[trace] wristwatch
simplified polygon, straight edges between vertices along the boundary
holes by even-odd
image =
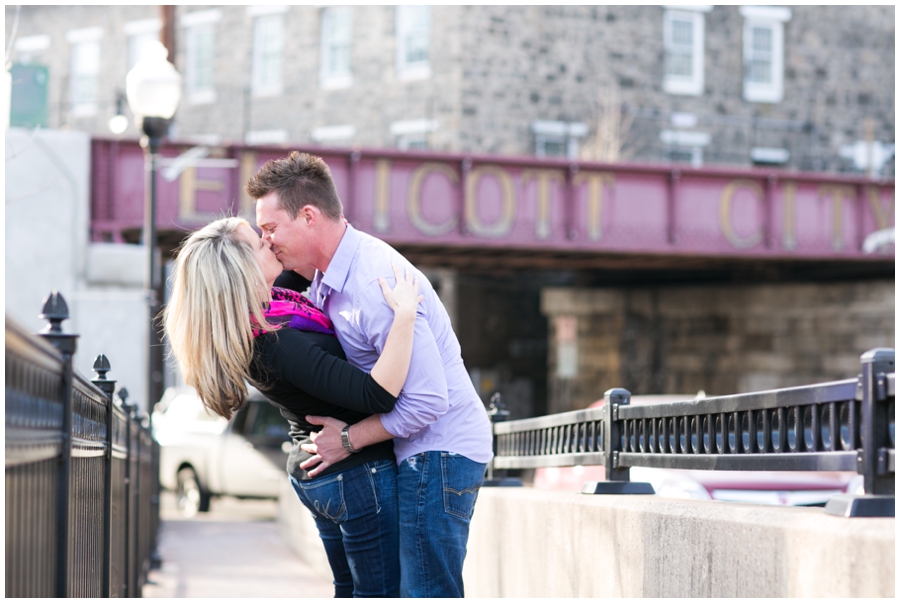
[[[354,449],[350,441],[349,436],[349,431],[350,425],[345,425],[340,434],[343,448],[349,453],[352,454],[358,453],[360,451],[358,449]]]

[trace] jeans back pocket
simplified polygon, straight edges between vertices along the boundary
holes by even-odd
[[[313,512],[338,524],[346,520],[347,510],[343,489],[343,475],[339,475],[317,480],[313,480],[309,482],[300,482],[300,489],[307,505]]]
[[[444,504],[446,513],[459,517],[465,520],[469,520],[473,514],[478,492],[482,484],[484,475],[484,465],[473,461],[459,454],[441,452],[441,466]]]

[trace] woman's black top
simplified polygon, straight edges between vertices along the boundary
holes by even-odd
[[[250,373],[255,386],[277,407],[290,425],[290,432],[293,442],[287,465],[287,472],[299,480],[311,479],[298,465],[312,456],[300,448],[301,444],[311,442],[309,434],[322,428],[305,422],[308,415],[333,417],[352,425],[373,414],[391,412],[397,399],[378,384],[370,375],[348,363],[336,336],[288,328],[260,335],[254,339],[254,360],[251,364]],[[392,439],[363,448],[359,452],[329,467],[316,477],[337,473],[373,460],[394,459]]]

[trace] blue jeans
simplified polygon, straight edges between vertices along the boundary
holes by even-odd
[[[400,592],[399,529],[398,519],[397,470],[394,461],[385,460],[370,462],[340,473],[306,481],[299,481],[291,477],[292,486],[303,504],[312,512],[334,576],[335,597],[398,597]]]
[[[400,514],[400,556],[402,569],[401,597],[464,597],[462,568],[466,552],[470,521],[479,489],[483,482],[486,466],[454,453],[430,451],[412,456],[400,463],[398,474]]]

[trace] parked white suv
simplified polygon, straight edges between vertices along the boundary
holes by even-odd
[[[160,482],[163,488],[176,492],[179,507],[186,518],[209,510],[211,497],[224,495],[242,498],[277,499],[282,481],[286,479],[287,454],[290,449],[289,425],[276,408],[268,403],[262,394],[251,387],[247,405],[229,421],[206,411],[192,387],[167,388],[153,415],[153,430],[160,447]]]

